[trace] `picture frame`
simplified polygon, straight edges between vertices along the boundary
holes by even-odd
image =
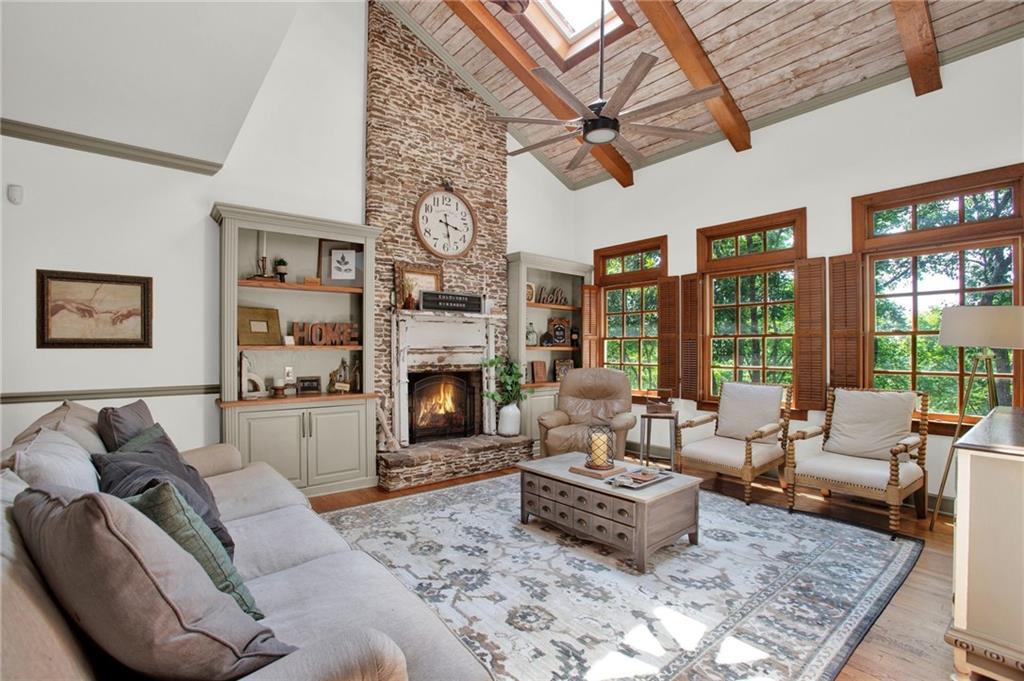
[[[536,289],[535,284],[531,282],[526,282],[526,293],[525,295],[527,304],[534,303],[536,299]]]
[[[299,376],[296,381],[296,391],[298,395],[313,394],[319,394],[322,392],[321,385],[321,376]]]
[[[49,270],[36,270],[37,320],[37,348],[152,348],[153,279],[149,277],[96,273]]]
[[[407,309],[418,309],[421,291],[443,291],[443,268],[438,265],[415,264],[407,262],[398,261],[394,262],[395,277],[396,307]],[[407,308],[407,300],[411,294],[413,308]]]
[[[530,364],[532,376],[532,382],[537,383],[543,383],[548,382],[547,362],[543,360],[531,360]]]
[[[237,317],[237,345],[274,346],[283,344],[278,310],[274,308],[263,308],[239,306]]]
[[[363,281],[364,255],[362,251],[355,248],[352,243],[325,239],[320,239],[318,243],[317,277],[321,285],[328,286],[338,286],[355,285]],[[346,260],[343,264],[339,261],[342,257]]]
[[[555,379],[557,382],[561,382],[569,371],[575,367],[573,359],[556,359],[554,362],[554,367]]]
[[[548,319],[548,333],[551,337],[551,344],[554,346],[569,346],[571,335],[571,323],[568,318],[558,317],[553,317]]]

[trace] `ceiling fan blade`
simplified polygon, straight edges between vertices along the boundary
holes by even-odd
[[[562,100],[582,117],[588,119],[596,118],[594,112],[588,107],[556,78],[553,74],[544,67],[538,67],[531,72],[542,81],[559,96]]]
[[[699,139],[705,137],[705,134],[693,131],[676,128],[667,127],[634,123],[623,123],[622,127],[626,130],[640,134],[681,139],[690,141]]]
[[[720,83],[682,95],[625,111],[618,117],[621,122],[632,120],[687,107],[692,105],[721,95],[723,91]]]
[[[645,158],[641,152],[632,144],[622,136],[618,135],[612,143],[615,148],[619,150],[634,169],[644,165]]]
[[[508,156],[514,156],[529,152],[542,147],[562,141],[574,138],[579,135],[579,131],[577,130],[571,132],[549,138],[539,142],[525,146],[515,150],[508,152]]]
[[[631,96],[641,84],[644,79],[657,62],[657,57],[648,53],[641,53],[630,69],[622,79],[601,111],[601,115],[611,118],[615,118]]]
[[[592,146],[589,142],[583,142],[566,167],[566,170],[573,170],[579,167],[583,161],[588,155]]]
[[[542,125],[565,126],[574,124],[578,119],[566,121],[554,119],[522,117],[502,116],[488,116],[486,121],[500,123],[525,124]]]

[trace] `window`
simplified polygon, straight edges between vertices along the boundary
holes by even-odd
[[[638,273],[645,270],[650,271],[660,269],[662,256],[659,247],[650,250],[606,257],[603,263],[603,275],[616,275],[626,273]]]
[[[715,260],[753,254],[791,249],[794,245],[794,226],[784,226],[762,231],[757,231],[716,239],[711,242],[711,258]]]
[[[667,236],[662,236],[594,250],[594,270],[595,284],[602,286],[609,286],[626,283],[655,283],[659,277],[667,276]]]
[[[750,268],[767,269],[773,266],[791,264],[794,260],[806,257],[806,209],[797,209],[699,229],[697,233],[697,264],[699,273],[723,272]]]
[[[920,251],[908,254],[880,255],[871,258],[869,269],[872,279],[872,294],[869,348],[872,385],[879,388],[899,390],[917,389],[929,393],[931,411],[937,414],[958,415],[976,348],[961,349],[941,346],[937,342],[942,308],[956,305],[1013,305],[1015,298],[1015,241],[979,243],[963,248]],[[1013,351],[996,348],[994,363],[999,404],[1013,404]],[[967,401],[967,415],[981,416],[987,412],[987,383],[977,381]]]
[[[959,225],[1010,217],[1014,215],[1014,194],[1012,186],[1004,186],[944,197],[896,207],[874,210],[871,216],[872,236],[880,236]]]
[[[563,73],[598,52],[599,16],[598,2],[590,0],[536,0],[528,5],[523,13],[514,16],[533,40]],[[605,45],[609,45],[636,29],[637,25],[627,10],[622,0],[605,0],[603,7],[606,11],[605,34]],[[524,43],[525,48],[532,49],[532,45]]]
[[[605,367],[624,371],[629,378],[632,389],[643,391],[658,390],[658,329],[659,323],[658,286],[651,285],[607,288],[603,289],[605,329],[603,344],[603,362]]]
[[[711,396],[719,396],[723,381],[763,383],[791,384],[793,379],[795,312],[795,278],[793,269],[780,269],[765,272],[711,277],[710,364]]]
[[[538,0],[537,4],[555,24],[566,39],[571,41],[584,33],[593,29],[598,25],[600,18],[598,3],[587,0]],[[606,17],[606,22],[616,15],[606,0],[601,5]]]

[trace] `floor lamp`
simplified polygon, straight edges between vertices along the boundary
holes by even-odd
[[[976,347],[981,349],[971,359],[971,369],[961,403],[956,427],[945,465],[928,530],[933,530],[940,509],[945,486],[955,453],[955,444],[961,433],[966,411],[975,380],[986,380],[989,410],[999,405],[992,362],[994,354],[990,348],[1024,349],[1024,306],[952,306],[942,310],[938,342],[941,346],[965,348]],[[984,363],[984,375],[979,376],[979,366]]]

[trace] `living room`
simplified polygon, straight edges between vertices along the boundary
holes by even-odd
[[[533,679],[1024,679],[1024,293],[1021,288],[1024,169],[1024,3],[1011,1],[448,0],[300,3],[34,3],[2,2],[2,414],[4,534],[0,678]]]

